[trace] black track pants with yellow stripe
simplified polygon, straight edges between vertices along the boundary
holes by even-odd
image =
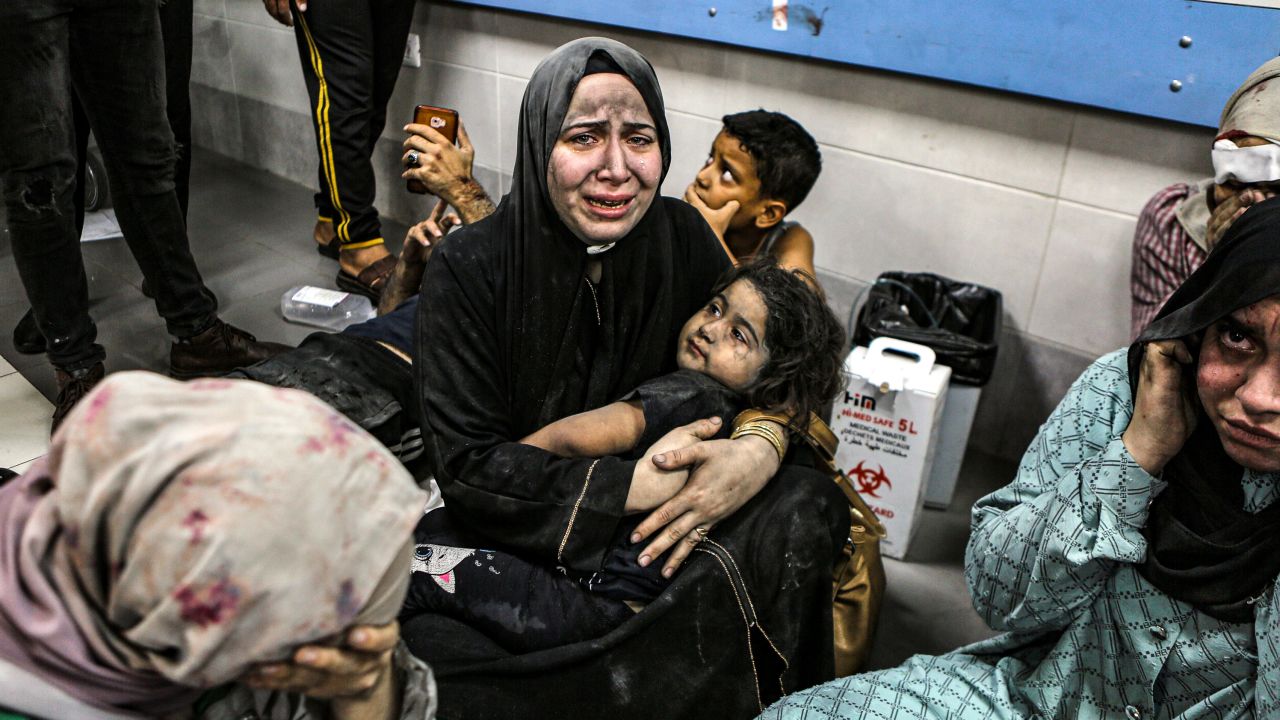
[[[386,120],[386,107],[397,80],[412,19],[414,0],[322,0],[310,3],[305,14],[294,8],[294,27],[311,104],[319,161],[319,190],[315,199],[319,217],[332,220],[343,247],[365,247],[382,242],[381,229],[374,203],[376,188],[371,157]]]

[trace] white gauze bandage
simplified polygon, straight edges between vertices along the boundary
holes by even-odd
[[[1219,184],[1231,181],[1243,184],[1280,181],[1280,146],[1273,141],[1263,145],[1247,147],[1238,147],[1233,141],[1224,139],[1216,141],[1212,150],[1212,160],[1215,172],[1214,181]]]

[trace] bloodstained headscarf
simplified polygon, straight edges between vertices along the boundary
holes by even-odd
[[[0,658],[38,675],[90,705],[157,716],[186,706],[198,690],[238,678],[254,663],[284,659],[296,646],[337,634],[355,622],[387,622],[394,618],[409,575],[406,542],[426,498],[390,453],[365,432],[310,395],[239,380],[204,380],[183,384],[146,372],[113,374],[81,401],[54,437],[49,455],[0,490]]]
[[[1272,83],[1280,74],[1280,56],[1270,60],[1255,70],[1233,94],[1224,106],[1216,139],[1230,139],[1246,136],[1254,136],[1280,143],[1280,85]],[[1200,248],[1205,248],[1208,221],[1211,214],[1206,195],[1212,191],[1212,182],[1202,182],[1197,190],[1186,197],[1176,208],[1175,212],[1180,223]]]

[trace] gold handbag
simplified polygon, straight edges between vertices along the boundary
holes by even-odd
[[[807,433],[799,436],[813,449],[822,470],[829,473],[848,501],[851,521],[849,537],[835,563],[833,570],[833,640],[836,677],[844,677],[858,672],[868,658],[882,603],[886,581],[880,553],[880,541],[886,534],[885,528],[856,491],[847,475],[839,470],[835,462],[835,451],[839,441],[827,424],[815,414],[811,414]],[[788,417],[749,410],[738,416],[735,426],[754,420],[766,419],[784,425],[789,421]]]

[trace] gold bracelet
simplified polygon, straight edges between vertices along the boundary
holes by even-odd
[[[733,424],[735,428],[742,426],[754,421],[765,420],[771,421],[776,423],[784,428],[788,428],[794,416],[789,413],[771,413],[757,409],[747,409],[738,414],[735,418]]]
[[[785,452],[782,440],[774,429],[764,423],[750,422],[740,426],[731,433],[730,439],[737,439],[748,435],[752,435],[763,438],[771,444],[777,453],[779,462],[783,459]]]

